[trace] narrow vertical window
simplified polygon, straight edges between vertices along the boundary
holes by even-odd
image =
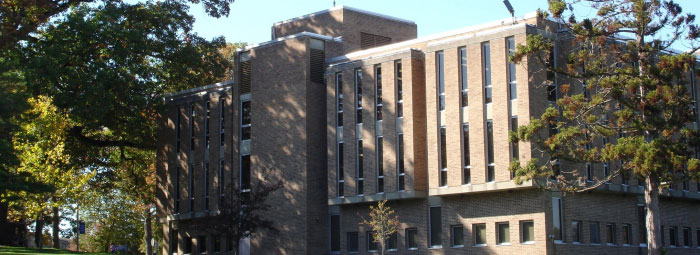
[[[245,198],[250,194],[251,190],[251,160],[250,155],[245,155],[241,157],[240,180],[240,188],[241,196]]]
[[[190,164],[188,173],[189,175],[189,198],[190,206],[189,208],[191,212],[194,211],[195,198],[194,193],[195,186],[194,179],[194,164]]]
[[[474,245],[475,246],[486,246],[486,224],[473,224],[472,229],[473,227]]]
[[[220,97],[219,102],[219,124],[220,138],[219,136],[220,147],[223,147],[225,143],[225,115],[226,117],[225,110],[225,99],[224,97]]]
[[[370,252],[376,252],[378,249],[379,245],[377,241],[375,239],[375,232],[371,231],[368,231],[366,232],[367,236],[367,251]]]
[[[691,229],[689,228],[683,228],[683,246],[686,248],[690,247],[691,243]]]
[[[387,251],[396,251],[397,249],[398,243],[397,245],[398,240],[398,236],[397,232],[393,232],[386,241]]]
[[[181,107],[178,106],[177,109],[177,114],[175,126],[176,130],[176,152],[178,153],[180,152],[181,142],[181,126],[180,128],[181,120]]]
[[[405,180],[404,157],[404,144],[403,131],[401,125],[403,121],[403,102],[402,79],[402,65],[400,60],[394,61],[395,69],[396,100],[396,121],[397,125],[396,129],[397,137],[397,181],[397,190],[401,191],[405,190]]]
[[[508,76],[509,90],[509,100],[513,100],[517,99],[517,91],[516,74],[516,70],[515,63],[509,59],[507,61]],[[514,37],[507,37],[507,56],[509,57],[514,55],[515,51],[515,46]]]
[[[430,247],[436,248],[442,246],[442,242],[441,233],[442,229],[441,218],[441,206],[434,206],[429,208],[429,241]]]
[[[610,176],[610,169],[608,163],[603,163],[603,165],[604,177],[607,178]],[[606,183],[611,183],[611,181],[609,180],[607,180]],[[624,175],[622,175],[623,183],[624,181]]]
[[[190,151],[193,151],[195,146],[195,131],[194,133],[195,126],[194,128],[195,121],[194,119],[196,115],[195,110],[195,106],[193,103],[190,107],[190,116],[189,120],[190,132]]]
[[[593,180],[593,166],[589,163],[587,163],[586,166],[586,182],[592,182]]]
[[[335,77],[336,85],[336,106],[337,126],[337,149],[336,153],[337,165],[337,197],[344,197],[344,163],[343,156],[344,158],[343,141],[343,118],[344,114],[343,99],[343,82],[342,73],[338,72]]]
[[[205,119],[204,127],[205,145],[205,150],[209,150],[210,146],[210,111],[211,113],[210,106],[210,102],[206,101],[204,105],[205,107],[205,114],[206,112]]]
[[[640,246],[646,246],[647,242],[646,221],[646,211],[645,206],[641,205],[637,205],[637,218],[639,233],[639,240]]]
[[[463,167],[462,184],[471,184],[471,174],[470,176],[471,170],[470,160],[469,139],[469,123],[462,123],[462,139],[463,143],[462,147],[463,159]]]
[[[440,154],[439,175],[440,181],[439,186],[444,187],[442,186],[447,186],[447,159],[446,142],[447,144],[446,137],[446,130],[445,126],[441,126],[439,130],[439,136],[440,134],[439,142]]]
[[[510,144],[511,154],[511,161],[514,161],[519,159],[519,146],[518,142],[513,142]],[[517,133],[518,125],[518,117],[516,116],[511,116],[510,121],[511,126],[510,130]],[[510,175],[511,179],[514,177],[514,173],[512,171]]]
[[[629,224],[625,224],[624,226],[623,224],[621,231],[622,231],[621,235],[622,239],[622,244],[626,246],[629,246],[631,243],[631,227]]]
[[[572,224],[573,240],[571,241],[575,244],[579,244],[581,243],[582,233],[582,222],[578,221],[573,221]]]
[[[461,107],[468,107],[468,89],[467,66],[467,54],[466,47],[461,47],[458,49],[459,53],[459,60],[460,66],[459,73],[459,77],[461,93]]]
[[[180,186],[180,182],[181,168],[178,166],[176,166],[175,171],[175,177],[173,182],[174,184],[174,191],[175,189],[174,195],[175,193],[174,213],[177,214],[180,212],[180,201],[181,197]]]
[[[189,254],[191,254],[193,249],[193,238],[191,236],[187,236],[185,239],[185,244],[184,253]]]
[[[487,178],[487,182],[491,182],[495,181],[495,172],[494,153],[493,128],[493,124],[492,120],[487,120],[486,125],[486,132],[487,154],[487,172],[486,174]]]
[[[404,145],[403,134],[401,133],[402,134],[398,134],[398,142],[397,140],[398,148],[397,157],[398,165],[397,163],[398,173],[398,190],[400,191],[405,190],[405,181],[404,160]]]
[[[563,243],[564,241],[563,237],[564,237],[563,221],[562,210],[562,199],[559,197],[553,197],[552,199],[553,221],[552,230],[554,234],[554,243]]]
[[[484,92],[484,100],[485,104],[490,104],[492,101],[492,89],[491,76],[490,46],[490,42],[485,42],[481,44],[482,48],[482,68],[483,72]]]
[[[670,246],[674,247],[677,246],[678,246],[678,227],[674,226],[673,226],[669,228],[669,236]]]
[[[435,53],[436,63],[436,78],[438,98],[438,111],[442,111],[445,110],[445,95],[444,72],[444,54],[442,51],[438,51]]]
[[[589,231],[590,237],[589,239],[591,244],[599,244],[600,242],[599,223],[597,222],[590,222],[589,225]]]
[[[521,221],[520,225],[521,227],[521,243],[526,244],[531,244],[535,242],[534,237],[534,222],[532,221]]]
[[[214,240],[214,244],[213,251],[214,253],[218,253],[221,252],[221,237],[219,235],[215,235],[213,238]]]
[[[347,244],[347,251],[350,252],[358,252],[359,250],[359,243],[358,232],[347,232],[346,236]]]
[[[409,250],[414,250],[418,249],[418,240],[417,238],[418,232],[416,228],[410,228],[405,230],[406,234],[405,232],[406,238],[406,248]]]
[[[355,72],[355,86],[356,102],[355,106],[356,110],[356,124],[362,124],[362,70],[360,69],[356,69]]]
[[[382,112],[383,103],[382,94],[382,75],[381,68],[378,64],[375,68],[375,94],[376,92],[375,102],[376,116],[375,114],[376,121],[380,121],[383,119]]]
[[[383,157],[383,146],[382,125],[383,121],[382,109],[383,105],[382,94],[382,74],[380,65],[376,65],[374,71],[375,69],[375,106],[376,112],[375,117],[376,129],[375,127],[376,139],[376,159],[377,181],[377,193],[384,193],[384,180]]]
[[[384,181],[383,160],[383,137],[379,136],[376,141],[377,143],[377,175],[377,193],[383,193],[384,191]]]
[[[251,165],[250,146],[252,123],[252,108],[251,101],[241,101],[241,102],[240,130],[241,144],[240,169],[240,184],[239,189],[242,198],[241,200],[243,205],[247,204],[250,196],[251,188]]]
[[[209,209],[209,164],[208,162],[204,162],[203,177],[203,188],[204,192],[203,193],[203,197],[204,201],[203,206],[204,211],[208,211]]]
[[[241,102],[241,140],[250,140],[251,138],[251,101],[243,101],[245,102]]]
[[[402,64],[400,60],[399,60],[395,62],[396,82],[395,80],[396,86],[396,102],[397,106],[395,107],[397,108],[396,113],[397,118],[402,118],[403,116],[403,92],[402,87],[403,89],[402,82]]]
[[[197,240],[197,242],[199,249],[199,253],[202,254],[206,254],[207,252],[207,243],[206,236],[199,236]]]
[[[223,184],[224,179],[224,175],[223,177],[224,172],[223,170],[225,161],[223,160],[219,160],[217,179],[217,180],[218,187],[217,185],[218,192],[218,199],[219,208],[223,208],[224,198],[224,194],[223,190],[224,182]]]
[[[497,223],[497,244],[500,245],[509,245],[510,243],[510,236],[509,223],[507,222],[503,222],[501,223]]]
[[[340,252],[340,219],[340,215],[336,214],[334,214],[330,216],[330,251],[333,252]]]
[[[337,165],[338,172],[337,175],[337,196],[339,197],[343,197],[344,195],[344,154],[343,143],[341,140],[337,145]]]
[[[615,245],[616,243],[616,228],[614,223],[610,223],[606,224],[606,244],[609,245]]]
[[[700,248],[700,228],[699,228],[697,229],[696,230],[696,246]]]
[[[457,226],[453,226],[450,228],[451,236],[451,246],[454,247],[463,247],[464,245],[463,226],[461,225],[455,225]]]
[[[363,158],[363,140],[358,138],[357,143],[356,153],[357,157],[356,167],[357,185],[357,195],[361,195],[364,194],[364,179]]]

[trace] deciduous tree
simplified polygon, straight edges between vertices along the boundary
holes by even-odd
[[[362,224],[366,225],[372,229],[373,236],[372,234],[373,241],[379,244],[381,248],[381,254],[383,255],[386,250],[386,243],[392,234],[396,233],[399,223],[397,215],[394,215],[394,210],[386,205],[387,200],[383,200],[378,202],[376,206],[370,206],[369,219],[363,219]]]

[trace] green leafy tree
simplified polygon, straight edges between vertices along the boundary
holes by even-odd
[[[381,248],[381,254],[383,255],[386,250],[386,242],[392,234],[396,233],[399,223],[398,216],[393,214],[395,213],[393,209],[386,205],[387,200],[383,200],[378,202],[376,206],[370,206],[369,219],[363,218],[361,224],[366,225],[372,229],[373,235],[372,234],[373,241],[379,244]]]
[[[516,176],[516,181],[533,180],[544,188],[572,192],[590,191],[619,176],[626,179],[633,175],[644,183],[648,253],[661,254],[659,195],[661,189],[692,179],[699,180],[698,161],[694,156],[698,149],[698,133],[693,124],[697,118],[693,95],[688,88],[690,73],[698,71],[694,53],[698,48],[697,41],[700,36],[694,14],[683,14],[681,6],[671,1],[648,0],[574,1],[549,0],[550,14],[561,23],[565,31],[557,33],[558,43],[540,35],[528,35],[526,45],[518,45],[513,61],[532,60],[544,65],[549,73],[556,73],[558,99],[555,105],[550,106],[539,118],[533,118],[528,126],[521,126],[516,133],[511,133],[511,141],[529,141],[544,152],[522,166],[517,160],[510,165]],[[605,178],[586,181],[581,175],[587,163],[594,164],[607,164],[611,171]],[[574,7],[580,8],[582,3],[587,3],[597,11],[596,16],[578,20],[573,14]],[[555,46],[564,54],[564,63],[553,66],[547,61]],[[682,40],[690,45],[690,51],[682,53],[671,53],[671,45]]]

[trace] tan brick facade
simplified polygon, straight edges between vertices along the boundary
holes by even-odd
[[[241,155],[251,155],[251,182],[273,183],[281,179],[285,186],[266,201],[275,208],[264,216],[274,221],[279,234],[262,231],[251,238],[251,254],[344,254],[351,253],[368,254],[368,227],[359,224],[373,201],[386,199],[399,216],[400,224],[394,254],[639,254],[646,251],[639,242],[640,228],[638,213],[642,190],[631,177],[625,184],[620,177],[588,194],[565,195],[539,190],[530,181],[517,186],[511,179],[508,167],[513,156],[508,138],[512,118],[517,116],[518,125],[524,125],[547,108],[546,74],[539,62],[528,59],[515,66],[516,99],[511,100],[508,75],[508,37],[523,45],[528,34],[550,34],[554,23],[533,16],[513,24],[507,20],[416,39],[416,25],[409,21],[347,7],[340,7],[273,24],[272,41],[248,47],[237,53],[236,65],[240,66],[241,56],[251,57],[250,93],[241,93],[241,73],[237,70],[235,80],[169,95],[169,108],[162,118],[158,156],[158,215],[164,227],[164,254],[173,253],[183,254],[189,248],[196,254],[203,245],[197,237],[205,237],[207,252],[211,254],[218,239],[221,252],[228,252],[226,237],[217,237],[192,222],[219,212],[219,187],[240,188]],[[668,248],[672,254],[697,254],[700,238],[700,189],[692,181],[687,190],[664,191],[662,213],[666,244],[671,244],[670,229],[676,229],[679,246]],[[250,147],[240,136],[241,98],[250,99],[252,117]],[[314,61],[311,51],[323,44],[325,85],[312,79]],[[485,103],[484,43],[489,44],[492,103]],[[436,64],[438,51],[443,57],[445,109],[440,112]],[[463,126],[469,124],[470,182],[464,185]],[[462,107],[460,51],[466,49],[468,107]],[[493,181],[488,181],[487,122],[493,125]],[[518,157],[522,163],[542,155],[528,143],[520,142]],[[440,182],[441,147],[439,129],[445,127],[446,184]],[[361,50],[368,42],[363,33],[390,39],[388,45]],[[361,125],[358,125],[356,82],[355,72],[362,71]],[[204,163],[209,162],[209,205],[204,205]],[[205,148],[206,101],[210,104],[210,148]],[[382,85],[382,121],[377,121],[377,81]],[[342,90],[342,130],[338,126],[337,86]],[[509,242],[499,243],[499,224],[508,224]],[[484,226],[484,245],[476,244],[476,226]],[[599,244],[591,240],[591,224],[598,224]],[[416,249],[408,249],[408,232],[416,234]],[[219,116],[224,116],[224,142],[219,141]],[[614,242],[607,244],[607,224],[613,224]],[[685,228],[690,229],[690,247],[683,247]],[[574,222],[581,225],[580,240],[575,242]],[[362,138],[363,159],[359,163],[357,143]],[[594,175],[603,178],[602,166],[594,165]],[[441,218],[431,220],[430,210],[440,211]],[[463,231],[461,239],[455,240],[452,228]],[[630,231],[629,245],[624,243],[623,229]],[[382,154],[378,155],[378,136],[383,140]],[[403,170],[400,174],[399,151],[403,151]],[[398,91],[399,65],[401,76],[401,102]],[[439,224],[439,231],[431,234],[431,224]],[[558,221],[562,223],[561,238],[555,228]],[[356,247],[349,243],[354,235],[358,238]],[[218,171],[218,162],[223,162],[221,180]],[[190,152],[191,128],[195,144]],[[195,113],[191,127],[190,118],[192,108]],[[344,173],[339,176],[339,159]],[[190,179],[194,180],[194,192],[190,188]],[[343,155],[337,152],[342,141]],[[379,179],[379,163],[384,175]],[[377,75],[377,68],[381,69],[381,81]],[[357,174],[362,163],[362,178]],[[554,201],[561,201],[560,211]],[[357,193],[362,182],[362,194]]]

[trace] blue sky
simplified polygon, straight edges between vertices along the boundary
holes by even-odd
[[[436,0],[432,1],[420,0],[336,0],[336,5],[343,5],[379,13],[413,21],[417,24],[419,37],[510,17],[509,13],[501,0]],[[236,0],[231,6],[231,14],[226,18],[215,19],[207,16],[201,4],[191,6],[190,13],[196,17],[194,29],[199,35],[209,39],[219,36],[224,36],[228,42],[238,42],[257,43],[270,40],[270,27],[275,22],[284,20],[333,7],[333,0]],[[522,16],[535,11],[539,8],[547,9],[546,0],[510,0],[515,10],[516,16]],[[700,15],[700,0],[675,0],[683,7],[684,11]],[[585,10],[577,12],[577,17],[582,17],[594,13]],[[685,47],[679,44],[678,49]]]

